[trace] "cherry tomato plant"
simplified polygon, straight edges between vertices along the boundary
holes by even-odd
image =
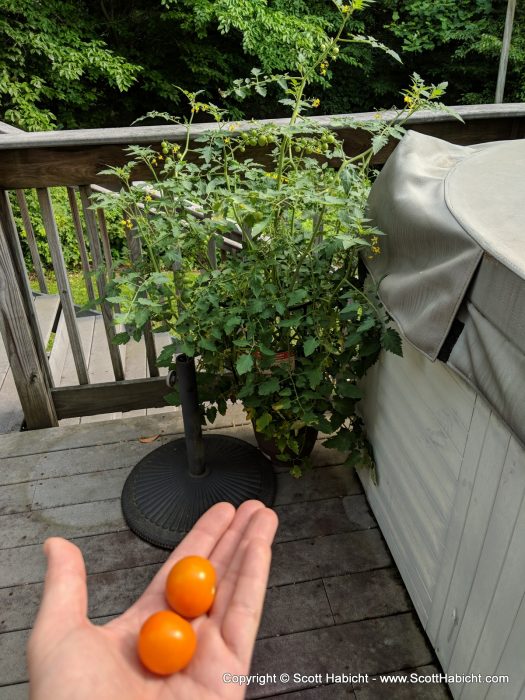
[[[311,116],[320,105],[314,91],[319,79],[352,43],[365,43],[399,58],[375,39],[350,33],[349,18],[370,4],[361,0],[333,0],[340,26],[332,37],[321,32],[319,44],[306,49],[298,39],[295,63],[286,74],[265,76],[258,68],[223,94],[242,98],[277,87],[284,93],[281,102],[291,110],[288,123],[231,123],[221,107],[201,100],[199,93],[184,92],[193,114],[189,120],[167,117],[180,127],[180,137],[158,149],[131,147],[128,165],[108,171],[120,178],[123,186],[118,197],[101,196],[97,204],[121,212],[123,225],[133,231],[142,243],[143,256],[115,278],[108,298],[121,306],[117,321],[127,326],[116,342],[140,338],[148,324],[170,331],[184,354],[200,358],[198,377],[203,419],[213,422],[217,414],[225,414],[228,399],[241,401],[258,432],[276,444],[279,460],[300,452],[299,435],[308,426],[330,435],[324,445],[348,451],[350,465],[372,464],[356,405],[362,397],[359,381],[383,348],[400,354],[401,345],[373,289],[365,289],[359,274],[359,258],[379,254],[381,233],[367,219],[366,202],[373,177],[372,158],[391,140],[403,136],[405,120],[421,108],[446,109],[439,101],[446,85],[426,85],[417,74],[403,94],[403,107],[364,122],[348,119],[319,121]],[[370,145],[357,155],[347,155],[340,130],[349,135],[356,129],[368,132]],[[205,112],[214,123],[208,129],[191,132],[194,115]],[[132,182],[136,165],[146,166],[151,175],[150,184]],[[158,365],[171,366],[174,352],[173,344],[160,353]],[[275,358],[284,353],[291,361],[278,363]],[[176,390],[167,399],[178,405]],[[300,476],[302,466],[294,464],[293,473]]]

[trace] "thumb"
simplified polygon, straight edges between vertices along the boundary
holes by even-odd
[[[87,599],[86,572],[82,553],[76,545],[62,538],[53,537],[46,540],[44,544],[44,552],[47,558],[47,569],[45,579],[43,596],[35,626],[46,626],[50,624],[64,632],[77,626],[87,619]]]

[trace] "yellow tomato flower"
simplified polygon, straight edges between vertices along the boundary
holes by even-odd
[[[316,98],[315,97],[312,101],[312,107],[316,108],[320,106],[320,99]]]

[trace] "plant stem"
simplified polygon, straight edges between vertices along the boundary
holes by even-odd
[[[318,220],[313,228],[311,237],[305,250],[299,260],[297,266],[296,270],[292,279],[290,293],[294,290],[297,279],[300,273],[300,269],[303,263],[307,256],[311,251],[313,246],[322,222],[326,207],[322,207]]]

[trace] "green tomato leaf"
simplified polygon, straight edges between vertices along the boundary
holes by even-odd
[[[306,370],[305,373],[309,381],[310,387],[311,389],[315,389],[322,381],[322,369],[319,367],[314,367],[314,368]]]
[[[163,348],[159,354],[156,361],[157,366],[162,367],[169,367],[172,361],[174,356],[179,350],[178,345],[172,342],[171,344]]]
[[[339,395],[345,398],[357,399],[361,399],[363,395],[361,389],[351,382],[344,380],[340,380],[337,384],[337,391]]]
[[[402,343],[401,338],[397,331],[391,328],[389,328],[382,334],[381,339],[381,344],[384,349],[397,355],[402,357]]]
[[[256,420],[256,430],[259,432],[263,432],[268,425],[272,422],[272,416],[267,412],[266,412]]]
[[[362,338],[361,333],[355,331],[353,332],[348,334],[346,338],[345,339],[345,348],[353,347],[357,345],[361,340]]]
[[[238,357],[236,364],[236,369],[239,375],[245,374],[251,370],[254,363],[252,355],[245,354]]]
[[[310,337],[305,340],[303,348],[305,357],[307,357],[311,355],[319,345],[318,341],[314,338]]]
[[[227,335],[230,335],[236,327],[242,323],[242,318],[238,316],[233,316],[226,320],[224,327],[224,330]]]
[[[353,435],[351,431],[346,428],[341,428],[337,434],[327,439],[323,442],[323,446],[341,451],[342,452],[346,451],[351,448],[354,441]]]
[[[273,357],[275,354],[275,352],[262,343],[259,343],[259,351],[264,355],[265,355],[269,357]]]
[[[170,393],[164,396],[164,400],[170,405],[176,406],[180,406],[181,404],[179,392],[177,387],[174,387],[173,391]]]
[[[211,341],[205,338],[201,338],[203,339],[200,339],[198,344],[202,349],[210,351],[215,351],[217,350],[217,346]]]
[[[118,345],[127,343],[130,339],[130,335],[126,332],[122,332],[115,335],[112,340],[112,343]]]
[[[259,385],[258,391],[259,395],[263,396],[267,396],[278,391],[280,385],[277,377],[271,377],[271,378]]]
[[[214,406],[208,406],[205,411],[208,422],[213,424],[216,418],[217,414],[217,408]]]
[[[302,303],[308,296],[308,292],[304,289],[300,288],[295,290],[289,294],[287,301],[288,307],[293,307],[298,305]]]
[[[359,326],[357,330],[362,333],[366,332],[372,328],[376,325],[376,321],[374,317],[370,316],[367,316],[362,322]]]
[[[144,308],[138,308],[135,314],[134,321],[137,327],[141,328],[146,324],[149,319],[150,315],[148,309]]]
[[[184,354],[188,357],[193,357],[195,354],[195,346],[191,343],[187,342],[183,342],[180,347],[180,352]]]

